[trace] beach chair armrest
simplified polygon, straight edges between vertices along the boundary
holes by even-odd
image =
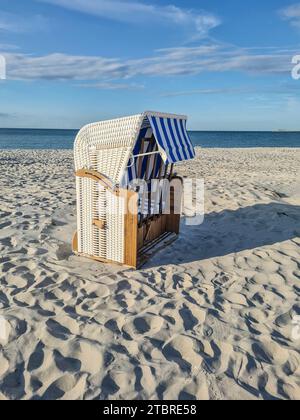
[[[93,170],[81,169],[75,172],[76,177],[87,178],[89,178],[99,183],[104,187],[110,190],[115,191],[116,189],[116,185],[106,176],[105,175]]]

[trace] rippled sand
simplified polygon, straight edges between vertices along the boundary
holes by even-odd
[[[72,255],[70,243],[76,227],[72,151],[0,151],[0,399],[251,399],[300,399],[300,294],[300,149],[295,149],[199,150],[195,161],[178,166],[181,175],[206,178],[206,217],[203,226],[186,227],[183,219],[181,236],[174,244],[153,257],[142,270],[136,271],[96,263]]]

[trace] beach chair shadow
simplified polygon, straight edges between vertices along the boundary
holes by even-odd
[[[202,225],[194,226],[187,226],[183,218],[180,237],[174,244],[161,251],[151,259],[145,267],[149,268],[163,265],[174,264],[184,264],[228,255],[271,245],[300,237],[300,206],[273,202],[275,203],[259,204],[253,206],[207,214]]]

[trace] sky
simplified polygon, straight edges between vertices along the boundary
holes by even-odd
[[[148,110],[183,114],[189,116],[189,128],[193,130],[270,130],[277,129],[300,130],[300,81],[292,78],[292,57],[300,54],[300,3],[292,0],[252,1],[227,0],[0,0],[0,54],[6,60],[6,80],[0,80],[0,127],[47,128],[79,128],[87,123],[138,113]]]

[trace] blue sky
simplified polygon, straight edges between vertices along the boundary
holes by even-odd
[[[280,0],[265,1],[217,0],[27,0],[0,0],[0,54],[5,56],[7,64],[7,80],[0,81],[0,127],[27,127],[78,128],[89,122],[151,110],[188,114],[190,129],[215,130],[245,130],[300,129],[300,81],[291,79],[292,57],[300,54],[300,2]]]

